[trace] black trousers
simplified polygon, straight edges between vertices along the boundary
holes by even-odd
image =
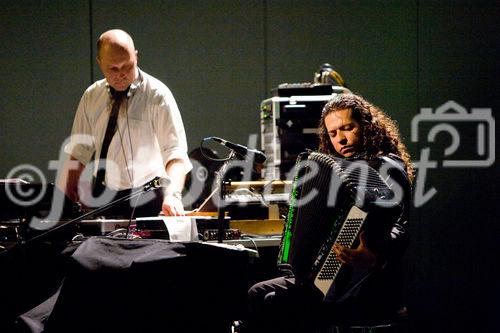
[[[314,331],[314,326],[319,325],[319,312],[323,311],[322,296],[319,292],[309,287],[296,284],[295,277],[280,277],[258,283],[251,287],[248,293],[249,301],[249,309],[248,316],[242,323],[241,332],[309,332]]]
[[[302,333],[313,332],[322,327],[328,327],[333,324],[346,325],[368,322],[377,319],[386,317],[382,298],[374,298],[370,302],[357,300],[353,297],[342,297],[336,301],[324,302],[322,293],[314,287],[308,284],[299,284],[293,276],[289,275],[257,283],[248,290],[249,303],[248,316],[241,323],[241,332],[298,332]]]

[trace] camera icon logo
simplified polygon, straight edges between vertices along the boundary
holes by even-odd
[[[419,141],[419,125],[424,122],[437,122],[437,124],[430,129],[427,135],[427,142],[434,142],[438,133],[443,132],[448,132],[452,139],[451,144],[444,150],[444,156],[448,158],[442,161],[442,167],[490,167],[495,161],[495,122],[490,108],[472,108],[470,112],[455,101],[450,100],[437,108],[433,114],[432,108],[422,108],[420,114],[416,115],[412,120],[411,129],[411,139],[413,143]],[[476,130],[477,140],[476,153],[477,159],[462,159],[456,160],[449,158],[457,151],[460,146],[460,134],[457,128],[451,123],[456,122],[468,122],[477,124]]]
[[[451,137],[451,144],[444,149],[444,158],[441,162],[443,167],[462,167],[485,168],[495,164],[495,122],[490,108],[472,108],[470,112],[455,101],[451,100],[436,108],[435,112],[430,108],[422,108],[420,113],[415,116],[412,120],[411,129],[411,136],[412,142],[419,142],[419,127],[429,127],[422,125],[428,121],[430,124],[437,123],[428,129],[427,138],[428,143],[435,142],[437,135],[442,132],[448,133]],[[438,169],[438,161],[430,159],[431,147],[427,146],[420,150],[419,160],[413,163],[418,170],[415,190],[414,203],[415,207],[420,207],[430,200],[438,191],[433,187],[426,191],[425,184],[428,169]],[[461,136],[458,128],[460,128],[459,123],[469,123],[475,127],[472,128],[476,143],[474,158],[462,159],[453,159],[453,155],[457,152],[461,144]],[[471,145],[464,145],[464,147],[470,150]],[[470,125],[465,127],[470,129]],[[467,153],[472,153],[466,150]]]

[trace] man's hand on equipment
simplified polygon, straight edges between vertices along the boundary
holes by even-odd
[[[366,245],[365,233],[362,231],[359,236],[360,242],[359,246],[355,249],[350,249],[343,246],[339,244],[334,244],[333,249],[335,253],[337,258],[341,263],[354,266],[363,267],[373,267],[377,261],[377,257]]]
[[[183,206],[181,199],[176,196],[172,194],[167,194],[164,198],[162,205],[162,211],[165,216],[184,216],[185,214]]]

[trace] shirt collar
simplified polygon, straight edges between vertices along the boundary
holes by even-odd
[[[142,72],[138,66],[137,69],[137,78],[132,82],[130,86],[130,90],[134,90],[140,88],[140,85],[141,87],[143,81],[143,77]]]

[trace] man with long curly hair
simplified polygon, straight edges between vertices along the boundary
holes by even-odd
[[[358,95],[347,93],[349,94],[336,94],[324,107],[318,130],[319,136],[319,151],[323,153],[339,157],[355,157],[358,159],[371,160],[377,157],[391,155],[402,162],[404,169],[407,174],[409,180],[413,182],[414,172],[410,157],[406,147],[401,140],[398,128],[396,124],[391,118],[378,108]],[[338,119],[341,128],[338,132],[341,134],[346,133],[352,133],[351,129],[352,125],[356,125],[356,137],[359,142],[353,151],[350,143],[346,143],[343,136],[334,137],[338,129],[332,126],[337,125],[331,120]],[[348,126],[346,121],[350,121]]]
[[[402,305],[400,295],[402,284],[401,262],[403,254],[409,242],[408,229],[408,220],[413,170],[409,154],[400,137],[397,125],[381,110],[361,97],[351,93],[335,94],[324,107],[318,129],[319,137],[319,152],[353,161],[365,163],[385,175],[389,186],[400,186],[402,196],[397,206],[369,215],[370,222],[366,221],[364,230],[361,231],[357,247],[352,249],[335,244],[333,249],[339,261],[345,265],[344,275],[338,277],[324,300],[322,295],[313,286],[296,283],[293,273],[289,272],[284,276],[258,283],[249,290],[250,311],[248,320],[242,324],[242,331],[263,332],[312,332],[314,328],[327,323],[373,320],[392,317]]]

